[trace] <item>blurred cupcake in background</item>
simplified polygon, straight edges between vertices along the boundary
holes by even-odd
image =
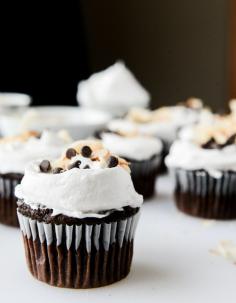
[[[211,119],[210,123],[206,121],[184,130],[181,135],[181,139],[177,140],[172,146],[169,154],[166,159],[166,164],[172,172],[175,179],[175,195],[177,207],[182,211],[188,214],[195,216],[213,219],[236,219],[236,206],[235,202],[236,198],[236,123],[234,112],[229,115],[225,116],[214,115]]]
[[[163,144],[162,152],[163,156],[162,159],[164,159],[164,156],[168,154],[170,146],[174,141],[176,139],[181,128],[187,125],[191,125],[197,122],[206,110],[203,110],[202,101],[196,98],[190,98],[182,105],[163,107],[152,111],[147,109],[139,108],[132,108],[124,119],[114,119],[108,123],[108,129],[114,132],[118,132],[119,134],[123,134],[127,133],[144,136],[151,136],[157,138],[161,140]],[[162,161],[160,170],[161,172],[165,171],[165,166],[164,161]]]
[[[160,138],[163,142],[165,147],[165,151],[168,152],[170,146],[177,137],[179,131],[182,127],[196,123],[199,119],[203,108],[202,100],[195,98],[190,98],[185,102],[175,106],[171,106],[161,107],[155,110],[151,110],[136,108],[131,109],[126,118],[130,122],[135,124],[140,134],[148,135],[152,135]]]
[[[14,193],[15,187],[21,180],[23,176],[25,167],[28,162],[36,159],[51,158],[55,157],[61,154],[61,153],[71,141],[70,137],[68,136],[67,132],[63,131],[56,133],[45,131],[40,135],[40,133],[33,131],[29,131],[17,136],[0,138],[0,223],[1,223],[13,226],[18,226],[18,222],[16,214],[16,199]]]
[[[104,70],[94,74],[86,80],[80,82],[78,86],[77,99],[81,107],[98,109],[106,111],[115,116],[121,116],[125,114],[133,107],[148,107],[150,100],[150,94],[141,85],[124,63],[118,61],[113,65]]]
[[[73,143],[59,159],[51,161],[46,160],[33,162],[27,166],[23,180],[16,188],[16,195],[18,199],[18,215],[24,241],[25,251],[28,267],[33,276],[39,280],[54,286],[73,288],[89,288],[105,286],[120,280],[127,276],[130,270],[133,252],[134,235],[139,215],[140,207],[144,198],[135,191],[130,175],[130,171],[127,162],[103,148],[100,141],[83,140]]]
[[[158,138],[140,135],[134,131],[128,128],[129,129],[124,130],[124,124],[122,130],[110,131],[108,123],[108,130],[99,133],[99,137],[102,141],[103,145],[113,153],[114,153],[125,159],[129,162],[131,170],[131,175],[136,191],[141,194],[146,198],[150,197],[154,194],[155,188],[155,181],[161,165],[163,156],[163,146],[162,142]]]

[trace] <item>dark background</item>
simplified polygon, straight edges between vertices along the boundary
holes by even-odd
[[[91,73],[107,67],[118,59],[123,59],[137,77],[152,94],[152,106],[175,103],[193,95],[202,98],[216,109],[222,108],[228,97],[228,16],[229,12],[228,1],[224,0],[181,0],[177,1],[167,0],[144,0],[114,1],[104,0],[96,1],[88,0],[53,1],[13,1],[0,1],[0,42],[0,90],[26,92],[33,96],[34,104],[76,104],[75,96],[77,88],[77,82],[81,79],[87,78]]]
[[[32,95],[34,104],[76,104],[75,97],[77,86],[79,80],[88,76],[88,62],[86,44],[84,33],[84,28],[80,2],[72,0],[68,1],[40,0],[24,0],[16,1],[9,0],[5,1],[0,1],[0,10],[1,14],[0,21],[0,91],[13,91],[24,92]]]

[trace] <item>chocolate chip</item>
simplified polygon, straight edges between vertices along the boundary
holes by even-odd
[[[234,134],[230,136],[224,144],[220,144],[216,142],[214,138],[212,138],[201,146],[202,148],[209,149],[221,149],[225,147],[230,145],[235,144],[236,138],[236,134]]]
[[[38,133],[36,136],[37,139],[40,139],[42,135],[42,133]]]
[[[223,147],[229,146],[230,145],[235,144],[236,138],[236,134],[234,134],[230,136],[227,140],[222,146]]]
[[[68,159],[72,159],[71,158],[76,156],[76,150],[72,148],[69,148],[66,152],[66,156]]]
[[[216,139],[212,138],[205,143],[201,145],[202,148],[207,149],[212,149],[219,148],[219,146],[215,140]]]
[[[68,169],[76,168],[80,168],[81,161],[79,160],[78,160],[73,163],[69,165]]]
[[[116,167],[117,166],[119,162],[117,157],[112,156],[111,155],[109,159],[108,166],[109,168]]]
[[[44,160],[40,163],[39,167],[41,171],[42,172],[46,173],[47,172],[51,169],[51,165],[49,161],[48,160]]]
[[[84,169],[90,169],[90,166],[89,165],[85,165]]]
[[[58,174],[62,172],[63,170],[63,168],[59,167],[57,167],[53,169],[52,172],[54,174]]]
[[[91,156],[92,152],[91,148],[88,146],[83,146],[81,150],[81,153],[83,157],[85,157],[89,158]]]

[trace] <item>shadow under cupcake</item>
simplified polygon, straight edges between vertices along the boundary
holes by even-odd
[[[17,211],[24,241],[25,251],[28,267],[33,276],[39,280],[54,286],[73,288],[89,288],[105,286],[120,280],[127,276],[130,270],[133,253],[133,244],[135,231],[139,216],[139,210],[144,198],[135,192],[129,172],[129,168],[126,161],[111,154],[103,148],[99,141],[79,141],[72,145],[60,159],[51,162],[47,160],[32,163],[26,168],[25,175],[20,185],[16,189],[16,194],[19,199]]]

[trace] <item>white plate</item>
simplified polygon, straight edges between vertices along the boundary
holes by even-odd
[[[20,93],[14,93],[0,92],[0,108],[3,109],[11,108],[24,107],[29,106],[31,102],[31,98],[29,95]]]

